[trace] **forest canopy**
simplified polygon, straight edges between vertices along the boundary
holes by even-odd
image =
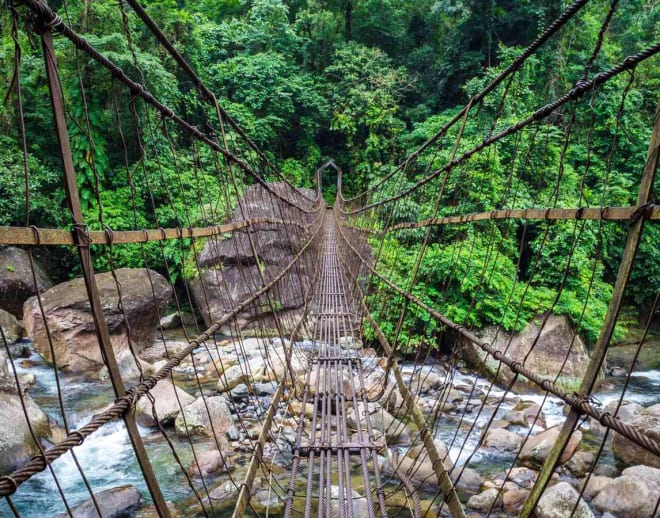
[[[451,118],[475,93],[522,52],[566,6],[565,2],[541,0],[290,0],[154,0],[145,3],[149,12],[213,92],[223,107],[296,185],[311,187],[318,164],[332,157],[343,170],[346,193],[357,193],[384,176]],[[553,310],[570,316],[593,341],[605,312],[622,249],[625,225],[611,225],[602,233],[593,225],[586,225],[565,282],[559,267],[571,247],[571,226],[557,223],[546,237],[532,224],[521,244],[520,227],[485,226],[477,236],[446,233],[430,247],[416,291],[430,303],[447,305],[449,317],[476,326],[499,323],[509,330],[519,329],[550,299],[558,282],[567,284]],[[599,114],[595,125],[585,105],[573,109],[571,133],[588,137],[591,147],[565,146],[566,114],[557,114],[555,126],[544,135],[543,159],[520,183],[517,195],[530,206],[543,206],[556,196],[565,206],[634,204],[660,86],[660,68],[655,61],[636,68],[634,82],[626,74],[607,84],[589,109]],[[135,214],[125,209],[134,197],[126,183],[126,171],[139,161],[137,149],[125,158],[114,152],[112,128],[116,117],[130,118],[130,109],[115,92],[113,78],[69,54],[61,56],[60,69],[69,114],[78,184],[87,220],[96,221],[102,216],[109,227],[138,228],[157,222],[158,226],[202,225],[212,223],[202,211],[183,223],[178,218],[186,199],[155,188],[155,193],[136,193],[141,202]],[[178,72],[171,58],[129,9],[119,10],[117,0],[52,1],[51,8],[66,14],[66,21],[131,75],[142,77],[154,95],[181,111],[191,123],[203,128],[206,121],[188,78]],[[536,53],[508,87],[514,93],[499,107],[497,94],[485,101],[463,135],[465,146],[478,143],[495,112],[499,124],[514,124],[535,109],[566,92],[580,79],[596,44],[606,12],[618,3],[593,0],[579,13],[579,19]],[[32,197],[30,224],[49,228],[69,225],[38,45],[21,39],[21,84],[24,104],[34,106],[26,120]],[[0,208],[0,226],[25,224],[25,200],[22,194],[21,138],[17,131],[15,106],[7,101],[13,84],[15,45],[7,36],[0,47],[3,81],[8,89],[0,117],[0,195],[5,201]],[[587,73],[593,74],[639,51],[660,34],[660,8],[651,2],[633,0],[615,9],[603,46]],[[475,161],[466,180],[449,186],[459,205],[446,204],[439,214],[464,213],[497,208],[506,189],[506,173],[500,165],[515,151],[502,145],[484,162]],[[659,228],[648,227],[639,254],[646,271],[636,271],[626,298],[634,316],[648,306],[660,285]],[[450,266],[462,240],[470,238],[474,244],[469,256],[486,263],[494,233],[502,245],[481,305],[472,312],[469,293],[477,287],[479,268],[458,270]],[[212,175],[209,157],[200,149],[200,159],[176,163],[151,158],[140,165],[168,179],[181,172],[191,184]],[[392,238],[382,259],[395,276],[406,277],[419,245]],[[397,206],[396,221],[407,221],[432,214],[433,199],[421,194]],[[524,262],[539,251],[538,268],[552,272],[535,282],[524,302],[510,279],[528,279],[533,274]],[[166,245],[172,268],[166,273],[181,284],[191,252],[175,243]],[[413,313],[405,329],[415,343],[433,334],[435,324],[418,321]],[[155,132],[155,155],[166,156],[170,138],[186,146],[184,137]],[[519,298],[523,319],[503,311],[505,296]],[[562,193],[555,193],[548,176],[559,167],[563,173]],[[139,265],[141,258],[117,253],[115,267]],[[63,277],[72,274],[69,257],[64,253],[55,258]],[[326,200],[334,200],[334,178],[324,178]],[[398,188],[414,183],[428,164],[422,164]],[[214,182],[209,182],[208,199],[221,199]],[[605,252],[595,262],[591,253],[597,241]],[[589,292],[592,302],[584,318],[581,302]],[[588,183],[580,187],[585,162],[590,168]],[[11,25],[10,11],[3,9],[1,23]],[[614,138],[618,150],[613,159],[608,159]],[[107,268],[106,259],[98,257],[97,269]],[[157,207],[149,197],[170,201]],[[447,159],[450,146],[434,160]],[[379,318],[387,330],[385,308]]]

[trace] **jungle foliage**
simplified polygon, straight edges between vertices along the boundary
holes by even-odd
[[[331,157],[345,170],[344,185],[348,194],[358,192],[385,174],[431,135],[526,46],[567,6],[557,0],[149,0],[147,9],[235,119],[296,185],[311,186],[318,163]],[[525,224],[521,221],[435,229],[414,291],[427,301],[445,308],[449,318],[477,327],[500,322],[507,330],[519,329],[543,308],[569,315],[591,341],[596,335],[610,296],[625,237],[626,224]],[[192,148],[192,142],[168,123],[150,119],[109,75],[81,56],[62,51],[60,63],[80,193],[86,218],[99,228],[189,227],[221,221],[232,204],[219,193],[217,165],[201,146],[184,159],[174,154],[172,146]],[[523,150],[536,137],[543,143],[530,156],[515,191],[519,206],[634,205],[660,84],[658,60],[636,69],[634,82],[624,74],[605,87],[593,102],[569,107],[539,134],[525,133],[516,147]],[[70,224],[60,180],[60,167],[39,46],[21,35],[21,86],[24,105],[30,106],[26,126],[31,202],[27,221],[21,145],[14,94],[8,91],[0,112],[0,225],[64,227]],[[192,86],[126,5],[123,18],[117,0],[50,1],[51,6],[67,15],[65,20],[133,77],[142,79],[152,92],[200,128],[208,121]],[[478,144],[496,112],[498,128],[515,123],[541,105],[569,90],[582,75],[610,2],[592,0],[575,24],[536,54],[511,84],[506,103],[500,108],[501,89],[488,98],[461,137],[463,149]],[[448,183],[439,215],[492,210],[511,192],[506,164],[517,150],[507,143],[477,156]],[[659,4],[632,0],[616,11],[604,46],[589,73],[595,73],[648,45],[660,32]],[[636,269],[626,298],[630,306],[643,314],[660,286],[659,227],[649,224],[639,253],[644,267]],[[177,242],[115,252],[112,258],[98,256],[97,267],[157,264],[151,257],[166,257],[170,276],[180,280],[192,258],[190,243]],[[415,260],[420,234],[387,239],[382,261],[395,280],[404,281]],[[424,189],[396,208],[395,220],[404,221],[432,215],[434,198]],[[411,307],[404,331],[412,344],[424,342],[437,331],[436,325]],[[15,44],[7,30],[0,45],[0,68],[5,89],[13,90]],[[448,160],[452,145],[444,146],[404,180],[411,186],[423,172]],[[138,175],[158,178],[148,191],[140,191],[130,179]],[[118,153],[116,126],[125,127],[126,153]],[[377,316],[387,330],[397,323],[383,307]],[[74,262],[63,250],[58,258],[68,275]],[[0,25],[11,28],[10,10],[2,9]],[[202,184],[205,198],[201,203],[188,204]],[[331,202],[335,188],[329,180],[325,194]],[[558,170],[562,173],[561,189],[554,187]],[[491,272],[486,280],[479,276],[484,266]],[[58,39],[55,44],[60,52],[67,43]],[[557,285],[565,286],[555,301]],[[131,121],[140,119],[141,131]]]

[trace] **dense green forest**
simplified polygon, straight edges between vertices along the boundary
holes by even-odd
[[[343,169],[345,191],[355,194],[379,179],[434,133],[490,79],[505,67],[567,6],[564,2],[541,0],[154,0],[145,3],[150,13],[202,77],[224,107],[295,185],[312,186],[316,166],[332,157]],[[131,145],[126,158],[116,148],[115,118],[130,119],[131,107],[109,76],[69,52],[60,61],[81,194],[87,219],[115,228],[133,228],[202,225],[214,220],[209,214],[226,211],[212,172],[212,159],[200,148],[193,158],[170,159],[170,135],[143,117],[154,150],[141,166],[157,172],[163,181],[148,192],[131,193],[125,175],[140,154]],[[588,136],[592,151],[581,145],[563,147],[566,119],[557,115],[554,133],[545,132],[544,157],[519,188],[519,206],[634,205],[637,185],[647,148],[660,82],[658,62],[653,60],[636,69],[634,81],[624,74],[607,85],[589,110],[588,102],[573,110],[572,134]],[[502,322],[507,329],[518,329],[552,299],[571,240],[572,226],[555,224],[537,268],[550,272],[535,282],[523,305],[523,319],[506,314],[506,297],[522,298],[523,284],[510,295],[512,279],[527,279],[525,260],[540,247],[541,232],[531,227],[520,255],[520,228],[489,227],[479,236],[446,233],[429,248],[416,291],[429,302],[447,305],[450,318],[476,325]],[[201,127],[206,122],[190,82],[127,7],[121,13],[116,0],[53,1],[49,4],[94,45],[136,78],[141,75],[151,91]],[[570,89],[583,74],[610,2],[593,0],[575,22],[534,55],[509,87],[512,93],[503,109],[498,103],[501,91],[484,103],[465,130],[463,146],[478,144],[497,112],[498,124],[511,124]],[[68,225],[39,44],[20,37],[22,102],[30,108],[25,118],[32,193],[29,224],[46,227]],[[562,299],[552,309],[579,321],[589,340],[595,338],[610,295],[626,230],[625,224],[610,225],[598,238],[595,224],[587,226],[576,250]],[[26,224],[23,168],[13,89],[15,43],[5,30],[0,52],[4,103],[0,115],[0,226]],[[595,73],[642,49],[660,35],[660,9],[655,2],[632,0],[619,4],[608,30],[608,36],[589,73]],[[490,155],[488,164],[472,162],[471,174],[452,185],[441,215],[499,208],[508,177],[502,164],[513,151],[504,144]],[[627,301],[639,313],[648,308],[660,285],[659,228],[649,224],[639,253],[645,269],[635,270]],[[482,303],[473,312],[470,296],[482,267],[454,269],[454,254],[467,254],[458,244],[469,237],[471,261],[486,262],[493,231],[502,245]],[[186,195],[166,192],[166,184],[179,173],[191,183],[203,181],[212,211],[189,212],[182,223]],[[390,238],[383,263],[403,279],[413,263],[418,244]],[[395,220],[404,221],[432,215],[433,197],[424,191],[396,209]],[[177,243],[165,245],[171,276],[181,283],[191,252]],[[405,332],[421,338],[434,330],[414,320],[414,312]],[[115,266],[143,264],[139,254],[121,253],[114,256]],[[561,194],[544,178],[559,167],[564,172]],[[56,258],[64,277],[75,271],[66,252]],[[410,185],[428,169],[423,160],[404,180]],[[588,189],[579,188],[585,163],[589,163]],[[592,261],[597,238],[602,240],[603,257]],[[583,320],[580,315],[587,290],[592,302]],[[430,160],[447,160],[452,147],[448,146]],[[0,24],[12,25],[11,13],[3,9]],[[326,199],[334,199],[333,178],[326,185]],[[611,162],[608,157],[616,133],[617,152]],[[107,257],[97,257],[97,268],[107,266]],[[174,134],[178,146],[193,146]],[[133,211],[127,209],[135,198],[142,201]],[[592,109],[599,115],[596,124],[590,123]],[[169,201],[160,205],[150,202],[149,197]],[[147,254],[161,253],[155,244]]]

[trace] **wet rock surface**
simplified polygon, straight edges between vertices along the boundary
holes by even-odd
[[[91,498],[87,501],[71,509],[71,514],[75,518],[96,518],[100,515],[96,507],[98,504],[98,509],[104,518],[125,518],[130,516],[140,507],[142,500],[140,493],[137,488],[131,485],[126,485],[104,490],[94,494],[94,498],[96,505]],[[67,518],[71,516],[67,513],[63,513],[56,518]]]
[[[18,319],[23,319],[23,304],[27,299],[52,287],[53,283],[38,260],[34,260],[34,274],[33,273],[28,252],[20,248],[8,246],[0,248],[0,309],[8,312]],[[36,286],[35,286],[34,275],[36,277]]]
[[[90,305],[83,279],[79,278],[53,286],[40,296],[47,319],[45,323],[36,297],[25,301],[23,317],[27,334],[32,339],[35,348],[48,362],[57,363],[58,368],[72,372],[92,372],[104,367]],[[113,349],[117,355],[130,350],[129,343],[136,354],[153,344],[158,324],[157,314],[169,303],[172,295],[169,283],[158,273],[145,269],[122,269],[115,270],[116,280],[111,273],[97,274],[96,279]],[[55,357],[51,357],[51,341]]]
[[[500,516],[518,516],[538,475],[538,470],[558,433],[557,423],[562,420],[561,407],[545,404],[541,410],[539,399],[521,394],[499,392],[467,371],[457,371],[451,381],[446,379],[447,366],[425,366],[423,371],[403,363],[405,383],[418,383],[425,389],[416,395],[414,404],[430,419],[440,419],[435,444],[451,474],[461,500],[475,517],[485,516],[491,507]],[[232,511],[239,489],[228,479],[242,481],[255,443],[262,430],[265,411],[278,387],[277,370],[283,367],[284,349],[279,339],[219,339],[210,347],[200,347],[173,369],[174,386],[168,378],[155,386],[164,392],[156,400],[168,404],[156,410],[166,435],[177,444],[186,445],[192,441],[196,449],[196,459],[188,454],[181,459],[186,470],[197,484],[203,474],[216,510]],[[436,473],[418,438],[418,431],[411,423],[395,383],[373,391],[380,399],[367,407],[373,426],[373,439],[380,448],[377,453],[383,476],[394,483],[402,472],[418,488],[423,508],[429,507],[433,516],[439,505],[432,498],[439,489]],[[592,475],[577,509],[587,517],[609,512],[614,516],[645,516],[645,506],[616,508],[612,501],[620,502],[619,491],[635,490],[650,500],[653,496],[653,485],[638,483],[643,479],[655,482],[653,468],[636,465],[623,472],[617,469],[612,458],[596,466],[599,475]],[[595,461],[590,441],[599,436],[590,432],[586,422],[582,431],[573,438],[558,471],[561,478],[553,477],[536,516],[563,517],[564,507],[575,502]],[[263,457],[273,471],[273,483],[287,486],[298,422],[301,417],[309,424],[322,410],[285,393],[275,415],[276,428],[266,438]],[[274,495],[265,479],[254,484],[250,504],[275,516],[283,512],[283,501]],[[162,435],[156,430],[150,406],[138,407],[138,422],[153,431],[144,438],[149,449],[166,447]],[[186,342],[169,335],[163,344],[155,344],[147,350],[153,363],[165,361],[166,351],[178,351],[186,346]],[[375,353],[365,361],[367,380],[382,382],[386,364]],[[358,429],[367,432],[361,406],[360,414],[349,412],[350,441],[359,441]],[[179,499],[175,505],[185,517],[203,514],[197,503]],[[638,415],[655,416],[658,409],[648,405],[630,408],[632,418]],[[395,492],[388,504],[406,505],[405,495]],[[239,382],[229,391],[218,379],[218,372],[232,384]],[[485,425],[493,412],[495,425],[486,433]],[[302,361],[297,380],[306,379],[306,372]],[[484,443],[474,451],[479,433],[484,433]],[[466,442],[466,432],[474,423],[475,431]],[[359,477],[360,466],[351,464],[354,476]],[[362,506],[363,497],[356,495],[355,505]],[[185,488],[186,481],[182,478],[176,483]],[[149,506],[139,511],[148,517]],[[345,389],[357,381],[347,379]],[[469,467],[464,460],[473,453]],[[562,486],[567,481],[573,492]],[[463,423],[455,437],[457,423]],[[513,464],[520,451],[519,464]],[[200,396],[200,386],[204,391],[204,400]]]

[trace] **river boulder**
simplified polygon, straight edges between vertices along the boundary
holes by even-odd
[[[204,476],[218,472],[225,466],[225,457],[220,451],[213,449],[197,455],[197,459],[192,461],[189,468],[190,473],[196,476]]]
[[[164,277],[152,270],[123,268],[115,271],[118,285],[110,272],[95,275],[113,348],[118,356],[120,352],[129,350],[129,336],[134,351],[138,354],[153,344],[159,322],[158,315],[171,300],[172,292],[170,285]],[[42,294],[43,305],[58,367],[71,372],[84,372],[97,371],[104,366],[96,334],[94,321],[83,278],[78,278],[54,286]],[[24,308],[24,322],[28,336],[33,340],[35,348],[48,362],[53,362],[45,323],[36,298],[27,299]],[[122,306],[118,305],[121,293]]]
[[[178,414],[175,420],[175,427],[178,437],[202,435],[203,436],[213,436],[214,432],[219,441],[224,439],[229,429],[233,426],[233,422],[230,410],[226,400],[223,396],[199,398],[189,405],[184,408],[183,412]]]
[[[20,248],[8,246],[0,249],[0,309],[7,311],[20,320],[23,316],[23,304],[27,299],[52,287],[53,283],[38,261],[34,260],[34,273],[36,277],[36,287],[28,253]]]
[[[511,452],[519,450],[521,443],[522,445],[523,438],[517,434],[501,428],[493,428],[488,431],[485,437],[484,446],[500,451],[509,451]]]
[[[159,422],[163,425],[167,425],[172,423],[181,410],[194,402],[195,398],[183,390],[177,387],[167,380],[161,380],[150,390],[149,394],[154,402],[147,396],[142,397],[138,402],[136,406],[136,421],[142,426],[149,427],[153,427],[157,425],[154,415],[154,410]]]
[[[520,453],[519,460],[522,465],[534,468],[538,468],[542,467],[551,450],[559,436],[560,430],[560,426],[555,426],[536,435],[528,439],[524,444]],[[577,449],[582,439],[582,434],[579,430],[575,430],[571,436],[559,460],[560,465],[566,463],[573,455]]]
[[[22,394],[23,404],[21,402],[21,396],[13,378],[6,369],[6,355],[0,353],[0,476],[11,472],[26,463],[31,457],[40,453],[38,445],[30,430],[28,419],[38,442],[44,439],[52,441],[54,430],[51,425],[48,417],[27,393]]]
[[[200,274],[190,280],[193,296],[206,325],[218,320],[238,303],[246,299],[262,285],[261,277],[262,272],[267,283],[280,273],[301,249],[306,240],[307,231],[295,225],[287,225],[262,223],[257,225],[234,231],[227,239],[208,239],[199,256]],[[271,329],[276,328],[272,310],[277,312],[284,327],[289,327],[303,306],[305,290],[311,285],[314,272],[311,265],[301,261],[286,275],[269,297],[264,295],[237,315],[237,322],[244,327],[254,327],[261,323]],[[310,228],[312,215],[306,215],[288,205],[259,184],[251,186],[244,192],[230,221],[234,223],[253,218],[265,217],[296,221]],[[297,202],[312,208],[313,203],[295,194],[283,183],[275,183],[270,186],[283,197],[291,200],[295,196]],[[311,198],[315,198],[315,191],[303,190]]]
[[[480,338],[499,350],[505,352],[506,356],[516,361],[522,362],[524,366],[543,377],[553,379],[558,376],[557,384],[567,390],[573,391],[577,389],[584,374],[589,357],[585,344],[565,315],[550,315],[542,326],[544,317],[533,318],[520,333],[509,334],[495,327],[487,327],[479,332]],[[463,353],[467,361],[476,367],[484,370],[486,375],[502,383],[508,384],[514,379],[514,372],[503,363],[498,375],[499,362],[471,342],[463,339],[461,342]],[[526,378],[519,376],[517,384],[523,384],[527,387],[536,388]]]
[[[593,514],[588,505],[580,496],[578,492],[567,482],[559,482],[559,483],[545,490],[538,502],[535,511],[536,518],[593,518]],[[575,507],[575,512],[572,511]]]
[[[497,509],[502,507],[502,496],[499,490],[495,488],[489,488],[482,492],[469,498],[467,502],[467,507],[474,510],[487,512],[491,509]]]
[[[379,403],[369,403],[366,416],[364,408],[361,404],[357,412],[354,408],[350,408],[347,413],[347,423],[352,430],[357,430],[359,428],[367,432],[370,425],[373,430],[380,432],[385,435],[388,442],[397,443],[410,443],[410,437],[407,425],[387,412]]]
[[[20,339],[22,334],[22,328],[14,315],[0,308],[0,326],[2,329],[2,334],[8,345],[14,343]],[[0,336],[0,348],[4,349],[4,344]]]
[[[656,468],[660,468],[660,457],[636,444],[617,432],[613,432],[612,451],[618,465],[625,466],[637,465],[639,464],[649,466]],[[660,405],[653,405],[655,406],[643,409],[637,414],[631,417],[626,423],[636,428],[642,433],[648,437],[656,441],[660,441]]]
[[[603,513],[608,512],[616,516],[631,518],[649,518],[653,516],[657,501],[660,497],[660,470],[646,466],[637,466],[625,469],[621,476],[608,483],[596,496],[592,503],[595,509]]]
[[[125,485],[104,490],[94,494],[97,505],[98,504],[101,515],[105,518],[121,518],[132,516],[135,511],[139,509],[142,503],[142,499],[139,491],[134,485]],[[99,514],[91,498],[81,504],[71,509],[71,513],[74,518],[97,518]],[[62,513],[56,518],[62,518],[69,517],[69,513]]]

